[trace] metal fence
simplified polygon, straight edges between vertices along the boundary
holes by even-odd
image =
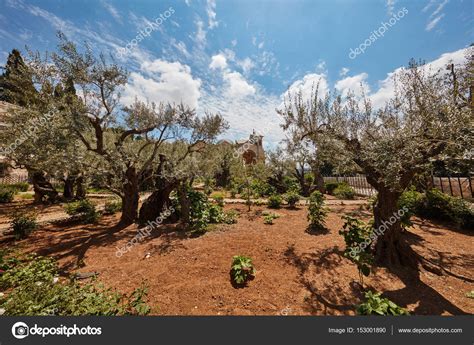
[[[465,199],[474,199],[473,184],[472,177],[438,177],[432,176],[432,186],[442,191],[442,192],[451,196],[456,196]],[[376,190],[368,183],[366,177],[363,175],[359,175],[355,176],[324,176],[324,182],[346,182],[354,189],[357,194],[365,196],[371,196],[376,194]]]

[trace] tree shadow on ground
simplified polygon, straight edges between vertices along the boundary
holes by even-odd
[[[383,292],[383,296],[388,298],[400,306],[406,307],[411,304],[417,304],[416,308],[413,310],[412,314],[423,315],[441,315],[447,312],[453,315],[467,315],[468,313],[459,308],[421,280],[419,271],[416,272],[406,268],[393,268],[389,270],[396,275],[401,280],[405,286],[401,289]]]
[[[330,229],[325,226],[317,227],[309,225],[306,229],[305,232],[308,234],[315,236],[325,235],[330,233]]]
[[[333,282],[324,282],[322,287],[318,287],[314,278],[316,273],[316,279],[324,278],[320,274],[324,272],[329,272],[341,264],[343,252],[337,246],[313,253],[304,253],[300,255],[297,254],[293,245],[291,245],[285,250],[284,255],[288,263],[296,267],[299,273],[299,282],[305,287],[309,294],[305,298],[305,309],[312,314],[320,314],[322,310],[325,315],[338,314],[348,314],[354,310],[353,302],[346,297],[347,293],[342,285]],[[350,284],[355,295],[361,295],[354,284]]]

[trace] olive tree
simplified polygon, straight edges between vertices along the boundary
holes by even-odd
[[[415,174],[425,169],[431,160],[451,150],[462,152],[473,145],[472,106],[472,94],[469,89],[456,81],[457,73],[464,76],[468,73],[469,60],[466,65],[453,67],[450,74],[443,71],[431,71],[428,67],[411,62],[409,66],[393,75],[394,94],[382,109],[374,109],[368,97],[363,94],[359,99],[351,92],[344,98],[339,95],[325,95],[319,98],[317,86],[308,101],[304,100],[301,95],[287,95],[284,106],[277,111],[286,120],[282,128],[298,132],[301,138],[308,138],[316,144],[320,136],[329,136],[341,144],[354,163],[365,173],[368,181],[378,192],[377,202],[374,208],[374,229],[388,228],[376,238],[375,251],[378,262],[389,265],[412,264],[419,259],[403,239],[399,217],[395,220],[398,210],[398,200],[403,191],[410,185]]]

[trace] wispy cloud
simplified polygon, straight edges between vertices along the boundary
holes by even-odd
[[[434,29],[445,15],[445,13],[442,13],[443,8],[444,8],[449,1],[450,0],[444,0],[440,2],[436,0],[430,0],[426,6],[422,9],[422,12],[425,12],[434,6],[437,5],[433,12],[432,11],[429,17],[429,20],[425,28],[426,31],[430,31]]]
[[[105,0],[101,0],[101,4],[110,14],[114,18],[120,23],[122,23],[122,18],[118,10],[111,4]]]

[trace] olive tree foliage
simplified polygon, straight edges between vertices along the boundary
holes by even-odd
[[[445,71],[432,71],[428,67],[412,62],[405,68],[393,75],[394,95],[381,109],[374,109],[368,97],[363,94],[359,99],[352,92],[345,97],[336,94],[319,96],[317,87],[307,101],[299,95],[288,95],[282,108],[277,111],[286,120],[282,128],[298,133],[301,138],[309,138],[317,147],[318,139],[322,136],[327,136],[339,142],[352,160],[366,176],[368,181],[378,192],[378,199],[374,209],[375,229],[388,224],[388,228],[376,241],[375,249],[378,262],[390,265],[408,264],[417,259],[401,235],[400,221],[390,222],[390,218],[397,213],[397,202],[402,192],[410,185],[415,174],[426,169],[431,160],[447,152],[463,152],[473,145],[472,105],[472,96],[469,92],[469,87],[453,80],[457,74],[465,77],[468,73],[469,60],[467,64],[453,67],[452,74]]]
[[[66,114],[77,98],[74,87],[70,80],[55,80],[52,67],[37,54],[30,52],[28,58],[24,61],[19,51],[13,50],[5,68],[6,72],[1,77],[1,98],[12,105],[8,107],[8,115],[3,119],[4,127],[0,134],[2,141],[7,146],[6,155],[17,167],[23,167],[28,170],[32,179],[36,201],[42,201],[46,197],[53,200],[57,194],[54,188],[48,181],[48,176],[65,181],[64,196],[68,198],[72,197],[73,183],[76,177],[84,173],[87,169],[82,165],[83,161],[77,157],[86,156],[76,136],[68,128],[68,122]]]
[[[59,33],[59,42],[58,51],[53,53],[51,61],[35,60],[37,70],[43,70],[43,74],[56,81],[63,80],[72,80],[79,96],[72,105],[61,109],[67,131],[80,142],[80,146],[92,159],[85,162],[93,170],[100,172],[104,186],[122,198],[122,224],[129,224],[137,220],[140,185],[146,181],[160,175],[159,169],[170,159],[160,152],[165,142],[178,141],[187,143],[184,158],[188,156],[198,144],[214,139],[225,127],[224,121],[220,115],[207,114],[201,117],[197,116],[195,111],[184,105],[158,104],[144,102],[137,100],[127,107],[122,107],[120,100],[120,91],[128,79],[128,72],[114,63],[109,63],[104,55],[95,57],[88,45],[81,51],[63,35]],[[53,107],[60,108],[53,102],[46,102],[46,108]]]

